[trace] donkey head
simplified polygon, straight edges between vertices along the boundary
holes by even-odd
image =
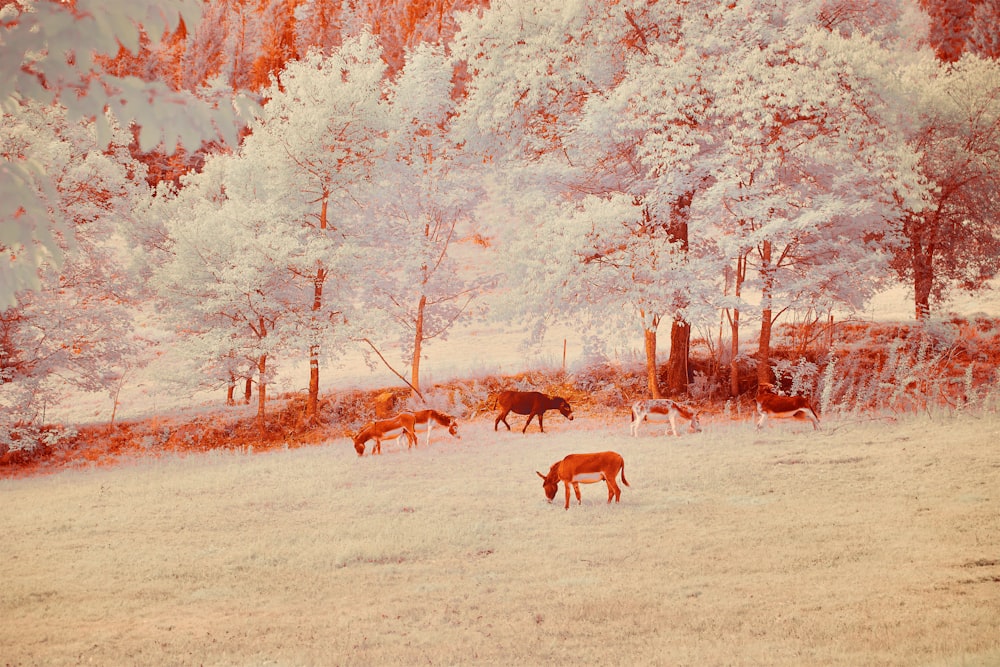
[[[555,470],[559,463],[557,463],[550,472],[548,476],[536,471],[536,474],[543,479],[543,488],[547,499],[550,503],[554,498],[558,489],[558,476]]]
[[[571,406],[566,400],[560,397],[557,397],[557,408],[560,413],[569,420],[573,420],[574,419]]]

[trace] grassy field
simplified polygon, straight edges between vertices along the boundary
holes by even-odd
[[[493,432],[491,418],[462,425],[462,440],[436,438],[432,445],[405,452],[389,442],[382,456],[358,458],[346,438],[325,446],[253,455],[225,453],[146,459],[111,468],[68,470],[46,476],[1,480],[3,557],[0,581],[0,663],[14,665],[500,665],[1000,665],[1000,418],[997,414],[941,415],[859,422],[828,420],[819,434],[802,424],[781,424],[756,434],[750,424],[710,420],[698,435],[629,437],[627,419],[579,418],[571,423],[551,414],[544,433]],[[620,451],[629,482],[618,505],[607,506],[604,484],[582,486],[583,505],[547,504],[537,475],[569,452]]]

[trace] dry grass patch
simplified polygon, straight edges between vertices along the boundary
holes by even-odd
[[[214,665],[461,664],[880,665],[987,665],[1000,661],[1000,451],[1000,416],[984,415],[830,425],[819,433],[785,424],[756,433],[749,423],[708,422],[702,435],[628,437],[627,418],[554,420],[547,434],[494,433],[489,418],[463,425],[463,440],[440,439],[411,451],[387,446],[383,456],[358,458],[345,437],[325,446],[264,453],[215,452],[0,482],[5,505],[0,530],[11,536],[0,594],[0,645],[11,664],[209,664]],[[583,505],[547,504],[536,473],[572,451],[621,451],[631,487],[624,487],[621,504],[608,506],[602,485],[583,486]]]

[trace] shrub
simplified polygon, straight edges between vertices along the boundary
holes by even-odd
[[[572,377],[572,387],[583,395],[578,402],[611,408],[627,408],[636,400],[647,394],[645,375],[633,368],[629,369],[604,361],[578,370]]]

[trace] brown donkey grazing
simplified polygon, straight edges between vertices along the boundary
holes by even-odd
[[[368,423],[353,438],[355,450],[359,456],[363,456],[365,449],[365,443],[369,440],[375,440],[375,444],[372,450],[372,455],[381,454],[381,440],[386,439],[394,439],[406,435],[409,447],[418,444],[414,433],[415,419],[413,413],[403,412],[392,418]]]
[[[800,396],[781,396],[773,392],[773,386],[769,384],[760,384],[758,388],[756,399],[757,410],[760,416],[756,426],[758,431],[769,417],[776,419],[808,419],[812,422],[814,430],[819,429],[819,417],[807,398]]]
[[[553,500],[558,489],[558,485],[561,480],[565,487],[565,509],[569,509],[571,484],[579,504],[583,504],[578,483],[593,483],[606,481],[608,489],[608,504],[614,497],[615,503],[619,502],[621,490],[615,479],[620,470],[622,483],[629,486],[624,474],[624,461],[621,455],[612,451],[586,454],[572,454],[553,464],[547,475],[535,471],[543,480],[543,488],[549,503]]]
[[[414,432],[427,432],[426,443],[429,446],[431,430],[435,424],[445,427],[451,436],[462,439],[458,432],[457,422],[455,418],[449,415],[430,409],[412,412],[415,418],[414,427]],[[404,434],[400,434],[400,438]]]
[[[543,422],[543,413],[548,410],[557,410],[570,421],[574,419],[570,405],[564,398],[549,396],[539,392],[507,391],[500,392],[495,405],[500,407],[501,411],[494,424],[495,432],[501,420],[511,431],[510,426],[505,417],[511,412],[523,415],[527,414],[528,418],[522,430],[523,434],[533,418],[537,415],[540,431],[544,433]]]

